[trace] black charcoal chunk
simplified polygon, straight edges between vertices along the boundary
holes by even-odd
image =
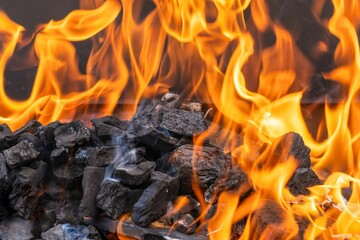
[[[151,148],[158,151],[164,152],[168,152],[174,149],[178,141],[177,139],[162,132],[155,128],[151,126],[145,129],[142,129],[136,132],[135,135],[139,140],[139,141],[143,143],[150,148]]]
[[[100,189],[101,184],[104,178],[105,173],[105,169],[100,167],[93,167],[89,166],[84,168],[84,174],[82,182],[83,195],[80,206],[80,210],[83,216],[93,217],[97,214],[96,197],[96,196]]]
[[[16,139],[21,135],[25,133],[30,133],[35,135],[38,134],[39,129],[42,125],[41,123],[35,120],[29,120],[24,126],[17,130],[13,133],[13,137]]]
[[[111,138],[114,136],[125,134],[128,126],[128,121],[124,121],[120,120],[114,116],[106,116],[106,117],[94,119],[91,120],[93,126],[94,126],[97,136],[98,136],[103,139],[106,138]]]
[[[54,131],[55,140],[57,148],[66,147],[71,148],[69,147],[73,147],[76,145],[81,145],[90,140],[91,132],[81,121],[77,120],[60,126]]]
[[[167,207],[168,203],[166,195],[167,195],[168,191],[167,187],[165,183],[160,181],[156,181],[146,188],[139,200],[135,204],[131,215],[132,219],[136,224],[144,227],[148,226],[153,222],[159,219],[164,215],[165,215],[167,211]]]
[[[11,217],[1,222],[0,227],[0,239],[3,240],[17,240],[34,239],[33,231],[34,229],[34,222],[30,220],[26,220],[18,217]]]
[[[179,179],[178,175],[174,176],[171,176],[165,173],[160,172],[158,171],[154,171],[151,175],[150,182],[153,183],[157,181],[159,181],[163,182],[167,185],[168,191],[167,195],[167,200],[171,200],[178,195],[180,183],[179,184]]]
[[[44,177],[47,172],[48,167],[46,163],[42,161],[38,161],[34,162],[28,166],[22,166],[17,172],[17,176],[21,178],[25,179],[33,183],[34,185],[39,186]]]
[[[63,147],[59,147],[61,148],[55,149],[53,150],[50,155],[50,159],[52,168],[54,170],[59,167],[67,163],[67,162],[69,158],[69,154],[67,149]]]
[[[177,231],[188,234],[191,234],[195,232],[197,226],[196,226],[194,218],[189,214],[184,214],[180,219],[175,222],[174,226]]]
[[[81,166],[76,164],[67,164],[61,166],[54,170],[53,171],[54,178],[56,183],[60,186],[66,187],[66,188],[75,186],[79,183],[81,182],[83,175],[83,171],[84,167]]]
[[[8,149],[3,151],[3,153],[5,157],[7,163],[10,168],[13,168],[24,165],[35,160],[38,156],[39,152],[35,149],[34,144],[26,140],[25,140]]]
[[[12,186],[12,190],[9,196],[9,206],[18,212],[19,215],[24,218],[27,219],[33,215],[36,210],[38,203],[40,199],[40,189],[31,182],[31,180],[25,179],[17,178],[14,182]]]
[[[202,114],[198,112],[194,112],[177,109],[165,109],[164,107],[160,127],[174,133],[185,136],[191,137],[200,133],[206,130],[207,126],[205,122]]]
[[[137,165],[121,165],[115,168],[114,175],[115,178],[120,180],[123,183],[131,186],[135,186],[140,185],[144,183],[149,180],[151,175],[154,170],[156,165],[155,162],[150,161],[146,161],[141,163]]]
[[[45,147],[42,143],[39,137],[31,133],[22,133],[18,138],[18,142],[22,142],[20,141],[26,140],[32,143],[37,151],[39,152],[38,159],[47,159],[50,153],[48,148]]]
[[[55,148],[55,140],[54,131],[57,130],[55,129],[61,125],[62,124],[58,121],[57,121],[49,124],[40,128],[40,134],[39,132],[40,138],[41,140],[44,145],[49,148]]]
[[[180,189],[179,193],[182,195],[187,195],[192,193],[193,172],[198,180],[199,186],[201,190],[205,191],[219,178],[223,175],[228,172],[231,166],[231,161],[230,157],[224,154],[221,149],[213,147],[209,147],[205,146],[201,147],[195,147],[192,145],[184,145],[174,150],[168,160],[168,162],[172,164],[171,171],[173,171],[173,168],[178,172],[179,176],[180,185]]]
[[[117,219],[124,213],[131,211],[134,205],[140,197],[143,191],[139,189],[133,190],[129,188],[123,186],[120,182],[110,179],[106,179],[102,184],[99,192],[96,198],[97,206],[104,211],[110,218]]]
[[[76,151],[75,156],[75,160],[77,163],[81,163],[86,165],[88,166],[101,167],[109,165],[114,159],[116,157],[119,147],[115,146],[103,146],[99,147],[94,147],[80,148]]]
[[[0,124],[0,151],[2,151],[10,147],[10,146],[7,139],[9,137],[12,135],[12,131],[11,130],[8,126],[9,125],[4,124]]]
[[[310,191],[306,188],[308,188],[315,185],[320,185],[321,181],[313,170],[308,168],[300,168],[298,169],[297,169],[292,177],[287,184],[287,186],[292,194],[295,196],[300,195],[298,194],[305,195],[310,195]]]

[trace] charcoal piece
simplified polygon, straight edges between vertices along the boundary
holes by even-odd
[[[93,217],[97,214],[96,197],[97,194],[100,189],[101,184],[104,178],[105,172],[105,168],[87,166],[84,170],[84,174],[82,182],[83,195],[80,206],[80,210],[83,216],[92,217]]]
[[[18,139],[18,137],[25,133],[30,133],[35,135],[38,134],[39,130],[39,129],[42,125],[41,123],[35,120],[29,120],[24,126],[17,130],[13,133],[13,137],[16,139]]]
[[[77,224],[81,222],[81,216],[79,216],[79,210],[80,200],[74,197],[70,197],[71,192],[70,192],[66,194],[68,196],[63,196],[62,198],[54,200],[53,199],[45,198],[45,196],[43,200],[41,203],[42,208],[45,209],[42,211],[49,211],[54,210],[54,212],[56,216],[56,222],[59,223],[64,223]],[[74,189],[66,189],[65,193],[66,192],[71,191]],[[76,188],[75,191],[79,191]],[[80,197],[81,199],[81,194]]]
[[[63,165],[54,170],[53,171],[54,178],[56,183],[60,186],[66,187],[67,188],[75,186],[81,181],[83,174],[83,167],[79,165],[75,164],[70,164],[68,165]]]
[[[3,151],[6,161],[9,167],[13,169],[13,168],[24,165],[35,160],[38,156],[39,152],[35,149],[34,144],[26,140],[24,140],[12,147]]]
[[[166,197],[168,190],[166,185],[164,182],[156,181],[146,188],[140,198],[136,203],[133,208],[131,215],[132,220],[138,225],[145,227],[150,225],[153,222],[161,218],[166,213],[167,209],[167,197]]]
[[[49,229],[53,227],[56,222],[56,215],[54,210],[44,210],[40,216],[39,217],[39,221],[40,227],[42,232],[48,231]]]
[[[198,182],[199,186],[202,191],[206,191],[217,179],[229,171],[231,164],[231,159],[226,155],[221,150],[217,148],[204,146],[202,147],[195,147],[192,145],[183,145],[175,150],[171,155],[167,161],[172,164],[172,168],[174,168],[178,171],[180,184],[180,188],[179,193],[182,195],[187,195],[192,193],[192,182],[196,180],[192,178],[194,173]]]
[[[245,219],[244,219],[240,221],[234,224],[233,223],[232,232],[231,239],[239,239],[242,235],[245,229],[246,223]]]
[[[2,189],[7,187],[8,185],[9,176],[8,175],[8,170],[6,164],[6,160],[3,154],[1,152],[0,155],[0,199],[1,197]]]
[[[8,126],[9,125],[4,124],[0,124],[0,151],[2,151],[10,147],[9,142],[8,144],[7,138],[8,138],[12,135],[12,131],[11,130]]]
[[[38,159],[47,159],[49,155],[49,149],[44,146],[41,141],[40,138],[31,133],[24,133],[19,136],[17,141],[20,142],[24,140],[26,140],[32,143],[37,151],[39,152]]]
[[[142,184],[149,180],[151,175],[154,170],[156,165],[155,162],[150,161],[146,161],[141,163],[137,165],[121,165],[115,168],[114,173],[114,177],[119,180],[123,183],[132,186],[137,186]]]
[[[28,166],[24,166],[20,168],[17,172],[17,176],[22,178],[28,181],[31,181],[34,185],[39,186],[40,186],[40,182],[42,181],[44,177],[47,172],[48,167],[46,163],[42,161],[38,161],[34,162]]]
[[[30,220],[26,220],[18,217],[11,217],[1,222],[0,227],[0,239],[3,240],[17,240],[30,239],[34,239],[33,231],[34,227],[34,222]]]
[[[50,155],[50,159],[52,168],[54,170],[59,167],[67,163],[67,162],[69,158],[69,154],[67,149],[63,147],[59,147],[61,148],[55,149],[53,150]]]
[[[310,195],[310,191],[306,188],[308,188],[315,185],[320,185],[321,181],[313,170],[308,168],[298,168],[287,184],[287,186],[292,194],[295,196],[300,195],[298,194],[305,195]]]
[[[216,201],[218,196],[221,192],[228,191],[241,191],[240,195],[240,199],[241,198],[247,195],[252,189],[250,181],[245,172],[243,172],[240,168],[236,167],[235,167],[228,172],[226,176],[220,178],[205,191],[204,195],[205,201],[209,202]]]
[[[75,146],[76,145],[81,145],[90,140],[90,135],[91,135],[90,131],[81,121],[77,120],[60,126],[54,131],[55,140],[57,148],[66,147],[70,148]]]
[[[176,145],[178,140],[175,138],[166,134],[151,126],[147,128],[140,130],[135,133],[135,135],[139,140],[141,142],[150,148],[151,148],[158,151],[164,152],[168,152],[174,149]]]
[[[131,211],[134,205],[138,200],[142,194],[143,190],[138,189],[134,190],[123,186],[120,182],[110,179],[106,179],[102,184],[99,192],[96,198],[97,206],[104,211],[110,218],[117,219],[124,213]]]
[[[128,121],[124,121],[120,120],[114,116],[106,116],[106,117],[94,119],[91,120],[93,126],[94,126],[97,136],[98,136],[103,139],[110,138],[120,135],[125,134],[128,125]]]
[[[292,157],[298,162],[298,168],[310,168],[311,164],[310,155],[310,148],[305,145],[301,135],[297,134],[299,133],[290,132],[281,137],[275,141],[277,144],[275,151],[275,155],[280,159],[288,160],[291,156]]]
[[[179,179],[178,175],[174,176],[171,176],[165,173],[164,173],[157,171],[153,171],[151,175],[150,182],[153,183],[157,181],[159,181],[164,182],[167,186],[168,192],[166,196],[169,201],[176,197],[178,194],[179,188],[180,182],[179,184]]]
[[[200,133],[206,130],[207,126],[205,123],[204,118],[202,114],[197,112],[193,112],[177,109],[165,109],[164,107],[160,127],[176,134],[182,135],[184,136],[191,137]]]
[[[174,226],[176,230],[183,233],[190,234],[194,233],[196,229],[196,226],[194,218],[189,214],[184,214],[180,219],[175,222]]]
[[[95,228],[91,227],[91,228],[86,226],[80,225],[63,224],[59,224],[54,227],[43,233],[41,235],[42,238],[48,240],[61,240],[65,239],[69,240],[82,239],[92,240],[93,239],[101,239],[99,234]]]
[[[40,128],[40,134],[39,132],[40,138],[41,140],[44,145],[49,148],[55,148],[55,140],[54,131],[57,130],[55,129],[61,125],[61,124],[58,120]]]
[[[53,240],[61,240],[65,239],[65,234],[63,230],[63,228],[61,224],[59,224],[52,228],[51,228],[47,231],[42,233],[41,236],[42,239]]]
[[[27,219],[33,215],[37,207],[38,203],[40,199],[40,189],[36,186],[30,181],[25,179],[17,178],[12,186],[12,190],[9,196],[9,206],[18,212],[19,215],[24,218]]]
[[[98,240],[102,239],[102,238],[98,230],[94,227],[90,225],[91,226],[87,226],[87,227],[89,231],[89,233],[87,237],[87,240]]]
[[[81,163],[86,165],[88,166],[101,167],[109,165],[113,160],[116,156],[118,152],[118,147],[116,146],[102,146],[100,147],[94,147],[80,148],[76,151],[75,156],[75,160],[77,163]]]
[[[343,188],[341,189],[343,197],[349,201],[350,198],[352,194],[352,188],[350,187],[345,187],[347,188]]]
[[[197,102],[185,102],[180,104],[179,109],[186,110],[186,111],[201,112],[202,110],[202,104]]]
[[[172,210],[171,213],[166,216],[169,223],[172,224],[179,219],[184,215],[189,214],[195,219],[199,217],[201,213],[201,206],[199,202],[192,197],[188,195],[186,196],[179,196],[173,200],[175,206],[181,206],[181,208],[176,211]]]

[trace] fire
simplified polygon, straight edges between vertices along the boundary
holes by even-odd
[[[0,12],[0,123],[6,123],[13,129],[17,129],[30,119],[35,118],[45,125],[56,120],[70,120],[89,114],[101,116],[112,114],[119,102],[125,103],[122,109],[123,117],[131,117],[139,100],[145,97],[155,97],[171,89],[181,92],[184,99],[195,97],[211,102],[217,110],[212,123],[224,125],[229,131],[220,136],[226,144],[226,151],[233,153],[233,163],[245,170],[256,192],[243,201],[239,200],[240,192],[224,192],[220,194],[218,211],[208,224],[209,237],[213,239],[226,239],[230,237],[232,225],[246,218],[246,226],[241,239],[258,238],[267,239],[267,234],[276,234],[276,229],[285,229],[286,234],[279,237],[289,239],[297,236],[299,229],[296,222],[296,218],[306,218],[309,223],[304,234],[306,239],[359,237],[360,199],[359,185],[360,135],[359,119],[360,57],[358,33],[360,25],[360,2],[356,0],[312,1],[308,3],[294,3],[309,10],[304,17],[312,19],[314,25],[294,22],[295,27],[287,22],[286,3],[282,6],[283,10],[275,14],[268,1],[260,0],[228,0],[196,1],[155,0],[151,2],[130,0],[81,0],[81,9],[69,13],[64,19],[40,25],[30,34],[27,30],[7,17],[5,13]],[[299,133],[311,150],[311,160],[314,171],[325,181],[325,185],[310,187],[310,195],[298,199],[291,195],[286,185],[298,166],[294,159],[276,159],[274,164],[265,161],[276,146],[276,139],[289,131]],[[24,68],[38,67],[31,93],[25,100],[12,99],[5,90],[5,70],[16,63]],[[306,107],[304,101],[312,76],[320,72],[327,81],[332,81],[345,89],[344,94],[337,103],[327,99],[325,103]],[[259,235],[253,234],[256,223],[253,212],[267,205],[269,201],[279,207],[283,220],[280,225],[265,229]],[[79,70],[76,47],[72,43],[91,40],[92,46],[85,73]],[[314,111],[321,108],[322,118],[315,124],[316,132],[308,126]],[[307,28],[321,29],[321,38],[315,40],[308,38]],[[201,146],[205,137],[214,133],[211,126],[208,131],[195,139],[196,145]],[[341,190],[346,187],[351,187],[353,191],[349,200],[344,200]],[[331,17],[322,16],[323,9],[331,3],[334,11]],[[25,60],[20,61],[17,55],[26,47],[30,53]],[[203,200],[199,199],[204,210],[210,208]],[[198,197],[204,194],[194,184]],[[322,207],[324,202],[330,206],[329,210]],[[268,146],[268,151],[262,151],[264,145]],[[240,133],[243,139],[242,143],[238,141]]]

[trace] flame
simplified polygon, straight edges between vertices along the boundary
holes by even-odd
[[[208,101],[216,107],[217,112],[208,131],[194,139],[200,149],[206,137],[213,135],[219,124],[228,130],[221,133],[219,139],[225,143],[225,152],[231,152],[234,164],[238,165],[248,174],[255,191],[243,201],[239,199],[241,192],[222,192],[219,197],[219,208],[208,224],[209,237],[213,239],[226,239],[230,237],[232,225],[246,218],[246,227],[241,239],[266,239],[267,234],[276,234],[277,229],[284,229],[286,234],[279,237],[289,239],[295,237],[299,231],[296,218],[305,218],[309,222],[304,235],[308,239],[322,238],[326,239],[348,237],[358,238],[359,219],[359,170],[360,128],[357,122],[359,118],[360,56],[358,32],[360,27],[360,2],[356,0],[332,0],[334,11],[331,18],[322,17],[322,11],[330,1],[313,1],[282,4],[282,10],[275,15],[269,1],[261,0],[181,0],[155,0],[150,2],[143,0],[81,0],[80,9],[69,13],[64,19],[39,25],[31,32],[8,18],[5,13],[0,12],[0,123],[6,123],[13,129],[17,129],[30,119],[36,118],[44,124],[57,120],[70,120],[88,115],[99,116],[111,114],[119,107],[123,118],[131,117],[139,100],[145,97],[155,97],[171,89],[179,91],[184,99],[196,98]],[[294,159],[272,159],[269,154],[277,145],[276,139],[288,132],[299,133],[311,150],[312,167],[324,181],[324,185],[312,187],[309,196],[303,196],[301,201],[292,195],[285,186],[297,167]],[[30,95],[24,100],[13,99],[5,90],[5,72],[12,66],[17,66],[12,69],[37,67],[37,71]],[[304,100],[313,76],[320,71],[327,83],[331,81],[346,90],[336,103],[327,97],[324,102],[305,105]],[[306,38],[306,23],[287,23],[286,8],[291,4],[305,6],[308,11],[301,14],[324,33],[321,38],[313,40]],[[265,229],[256,236],[256,212],[264,210],[269,202],[278,206],[282,215],[282,221],[277,225]],[[92,47],[85,72],[79,71],[78,54],[74,42],[91,41]],[[205,222],[206,210],[210,207],[202,198],[203,194],[194,181],[194,189],[204,210],[198,221]],[[353,192],[349,200],[344,202],[341,191],[345,186],[351,187]],[[320,68],[317,63],[329,57],[326,68]],[[24,51],[28,50],[27,58],[20,61],[18,55]],[[332,206],[328,212],[320,205],[325,201]],[[318,121],[312,120],[318,110],[322,111]],[[302,41],[310,41],[310,46],[304,46]]]

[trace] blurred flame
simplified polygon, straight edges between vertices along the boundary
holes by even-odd
[[[339,39],[334,56],[335,69],[322,73],[325,79],[334,81],[346,89],[346,93],[337,104],[327,100],[315,134],[310,128],[305,113],[312,117],[311,107],[308,113],[302,103],[310,78],[315,72],[316,66],[302,51],[298,45],[299,32],[290,30],[270,14],[269,1],[261,0],[192,0],[155,0],[151,2],[144,0],[82,0],[80,5],[82,9],[74,11],[63,19],[38,26],[30,38],[25,29],[0,12],[0,123],[6,123],[13,129],[17,129],[30,119],[36,118],[44,124],[57,120],[72,120],[89,112],[99,116],[112,114],[120,101],[124,102],[122,114],[131,117],[139,100],[144,97],[155,97],[173,88],[181,92],[183,98],[197,97],[212,102],[218,111],[209,130],[194,139],[200,149],[205,138],[215,133],[218,124],[227,129],[219,137],[225,144],[225,150],[232,153],[234,164],[238,164],[248,174],[255,191],[243,201],[239,200],[240,192],[222,192],[219,197],[219,205],[215,215],[208,223],[209,237],[213,239],[228,239],[232,225],[247,217],[247,223],[241,239],[257,238],[264,239],[278,228],[285,229],[287,239],[297,236],[299,229],[296,223],[297,216],[305,218],[310,222],[305,232],[305,238],[340,238],[345,236],[358,237],[359,221],[359,172],[360,127],[357,121],[360,117],[359,91],[360,83],[360,55],[358,34],[360,23],[360,2],[356,0],[333,0],[334,13],[330,20],[320,20],[325,1],[310,1],[314,19]],[[313,168],[325,181],[324,185],[312,187],[310,195],[298,199],[291,195],[285,186],[297,167],[294,159],[267,159],[277,143],[275,139],[290,131],[299,133],[310,148]],[[29,66],[37,66],[37,72],[31,93],[26,100],[16,100],[9,97],[4,88],[5,80],[4,73],[11,60],[16,62],[17,51],[32,43],[35,56]],[[283,214],[281,224],[266,229],[258,236],[254,235],[253,213],[265,206],[268,201],[274,201]],[[80,72],[74,42],[91,40],[92,48],[85,73]],[[327,39],[314,42],[313,53],[316,59],[331,50]],[[199,221],[205,222],[206,210],[211,207],[202,199],[202,193],[194,183],[194,189],[204,209]],[[349,201],[344,201],[340,191],[345,186],[351,186],[353,192]],[[326,211],[321,205],[325,201],[332,207]],[[265,144],[270,150],[262,151]],[[238,142],[240,134],[244,140]],[[183,205],[178,202],[177,209]]]

